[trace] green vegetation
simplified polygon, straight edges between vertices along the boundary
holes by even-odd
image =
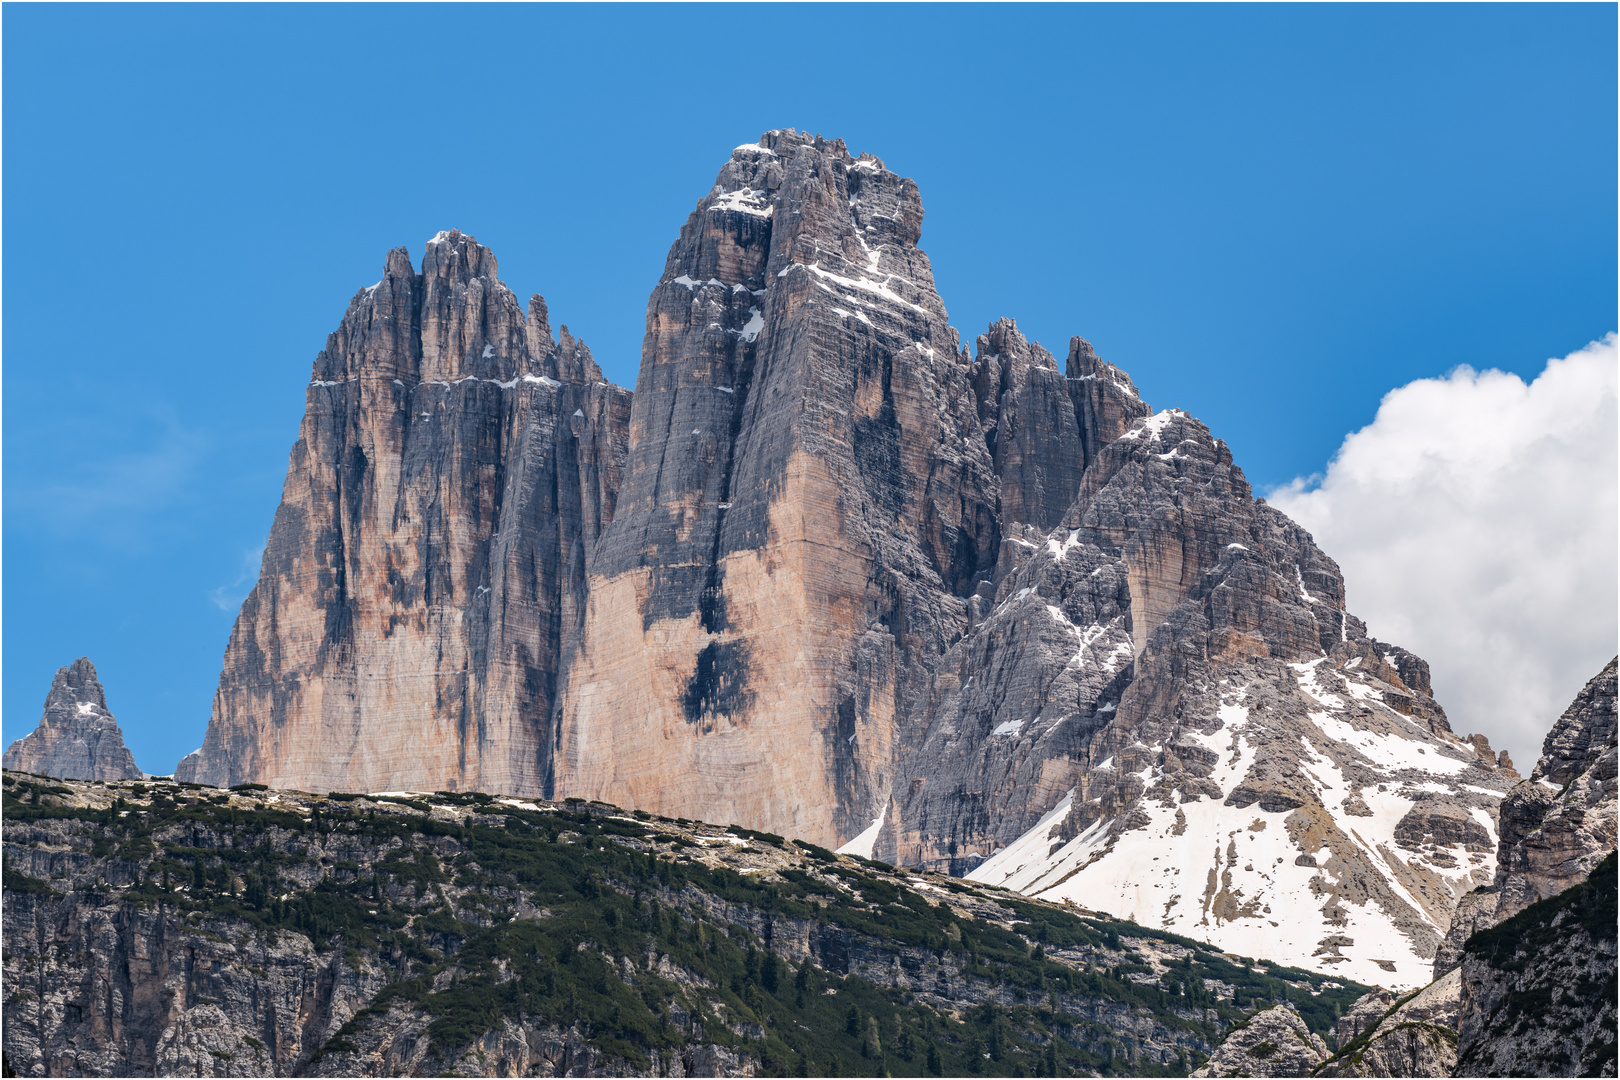
[[[745,873],[695,860],[701,844],[660,830],[674,825],[579,799],[542,811],[519,809],[475,793],[438,793],[433,803],[475,811],[460,820],[433,818],[421,800],[344,795],[315,801],[307,814],[277,804],[225,805],[218,792],[152,784],[149,805],[120,801],[106,811],[77,808],[8,775],[3,807],[8,818],[80,820],[128,902],[208,917],[194,933],[233,924],[267,936],[304,934],[319,951],[398,975],[320,1051],[327,1055],[355,1049],[391,1007],[410,1006],[428,1015],[432,1049],[445,1063],[504,1019],[579,1029],[599,1051],[636,1069],[696,1039],[754,1057],[761,1075],[1184,1075],[1198,1055],[1154,1061],[1104,1013],[1121,1007],[1151,1020],[1178,1045],[1208,1047],[1250,1011],[1289,999],[1317,1031],[1363,991],[1307,972],[1239,964],[1187,939],[995,893],[1005,917],[974,918],[889,876],[884,863],[841,858],[823,848],[732,825],[728,833],[804,859],[777,874]],[[941,1010],[940,1001],[862,977],[863,957],[885,974],[895,963],[944,961],[977,989]],[[1133,938],[1179,945],[1183,960],[1158,974],[1130,948]],[[791,940],[811,940],[814,958],[789,962],[771,945],[779,927]],[[1209,992],[1206,978],[1238,987],[1239,1001]],[[49,884],[19,877],[16,891],[51,891]],[[318,865],[306,854],[316,839],[331,854]],[[957,893],[977,893],[970,886],[935,879]]]
[[[1474,933],[1463,946],[1467,953],[1489,961],[1493,967],[1506,972],[1522,972],[1528,959],[1536,952],[1565,940],[1579,928],[1596,940],[1614,940],[1616,935],[1617,854],[1611,852],[1592,872],[1586,881],[1555,896],[1539,901],[1499,925]]]
[[[1552,897],[1541,900],[1496,926],[1475,933],[1464,945],[1465,954],[1487,962],[1495,970],[1521,977],[1520,985],[1503,996],[1488,1019],[1489,1032],[1496,1037],[1517,1038],[1559,1016],[1576,1021],[1570,1002],[1614,1002],[1620,989],[1611,961],[1605,977],[1592,979],[1580,972],[1571,985],[1557,986],[1560,972],[1576,976],[1578,971],[1557,966],[1557,955],[1575,935],[1584,934],[1591,943],[1616,941],[1617,903],[1617,856],[1612,851],[1592,872],[1586,881]],[[1583,1047],[1573,1040],[1579,1021],[1563,1026],[1564,1045],[1554,1045],[1553,1058],[1543,1062],[1547,1075],[1611,1075],[1615,1072],[1617,1045],[1611,1028]],[[1459,1066],[1470,1060],[1473,1054],[1465,1050]]]

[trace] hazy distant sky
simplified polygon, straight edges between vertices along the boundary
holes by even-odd
[[[919,183],[927,212],[922,239],[953,321],[967,341],[1004,315],[1061,357],[1074,333],[1130,372],[1154,407],[1185,407],[1228,441],[1258,492],[1327,472],[1326,498],[1365,498],[1349,472],[1327,473],[1345,436],[1372,424],[1386,393],[1466,364],[1531,379],[1616,328],[1616,10],[1614,6],[737,6],[6,6],[3,18],[4,742],[33,728],[55,667],[89,654],[141,767],[162,773],[201,741],[230,623],[255,574],[301,414],[311,362],[356,290],[379,279],[386,250],[456,226],[492,247],[518,296],[541,292],[617,383],[634,383],[647,296],[679,227],[736,145],[783,126],[841,137]],[[1588,514],[1613,496],[1610,456],[1582,454]],[[1559,603],[1606,606],[1613,653],[1613,573],[1606,596],[1558,593]],[[1513,528],[1513,508],[1482,500],[1480,529]],[[1347,558],[1351,607],[1377,590]],[[1542,695],[1561,704],[1579,687],[1564,674]],[[1379,565],[1366,536],[1345,538],[1363,564]],[[1534,762],[1534,740],[1514,736],[1514,757]]]

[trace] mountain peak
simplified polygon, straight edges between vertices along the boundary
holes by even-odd
[[[92,662],[85,656],[57,670],[45,702],[41,723],[35,731],[11,744],[4,756],[3,768],[51,776],[90,780],[138,779],[143,775],[123,741],[122,733],[107,707],[105,693]]]

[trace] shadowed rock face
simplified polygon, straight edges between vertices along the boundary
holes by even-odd
[[[630,394],[603,381],[587,349],[564,331],[553,341],[543,300],[533,297],[527,319],[486,248],[453,230],[429,241],[419,274],[403,248],[389,253],[382,281],[358,293],[315,364],[305,414],[256,585],[233,628],[204,746],[177,769],[178,778],[222,785],[249,780],[316,790],[465,789],[534,793],[550,786],[551,716],[561,664],[579,624],[588,552],[611,515],[624,457]]]
[[[1612,851],[1596,864],[1588,878],[1556,895],[1535,902],[1499,924],[1472,936],[1465,944],[1461,965],[1456,1076],[1615,1076],[1618,1070],[1616,1008],[1616,857]]]
[[[70,779],[111,781],[140,778],[145,774],[138,768],[107,705],[104,692],[90,659],[82,657],[57,671],[47,697],[39,728],[11,744],[4,754],[4,769]]]

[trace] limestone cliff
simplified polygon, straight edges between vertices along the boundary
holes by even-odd
[[[1457,1076],[1615,1076],[1617,1071],[1617,1022],[1616,855],[1611,851],[1593,870],[1590,877],[1556,895],[1535,902],[1497,926],[1474,935],[1466,942],[1461,966]]]
[[[4,769],[57,777],[86,780],[114,780],[137,779],[143,775],[125,744],[117,722],[107,707],[105,693],[90,659],[82,657],[57,671],[46,700],[40,724],[33,732],[13,742],[4,754]]]
[[[470,237],[451,231],[431,239],[418,274],[403,248],[389,253],[382,280],[356,294],[340,326],[315,361],[304,417],[257,581],[232,631],[204,745],[177,769],[178,778],[219,785],[252,781],[322,790],[381,790],[405,787],[536,792],[549,787],[553,740],[550,720],[563,658],[580,622],[588,552],[613,514],[625,448],[630,393],[604,382],[588,350],[566,332],[553,341],[544,302],[532,297],[528,315],[498,278],[495,257]]]
[[[918,241],[923,213],[917,187],[868,154],[853,158],[841,142],[774,131],[736,152],[683,228],[652,297],[630,428],[631,453],[618,513],[600,541],[591,572],[582,644],[561,700],[556,790],[684,816],[738,821],[826,844],[842,843],[876,817],[890,792],[900,731],[921,720],[934,667],[965,627],[965,598],[996,553],[998,484],[980,421],[972,365],[959,348]]]

